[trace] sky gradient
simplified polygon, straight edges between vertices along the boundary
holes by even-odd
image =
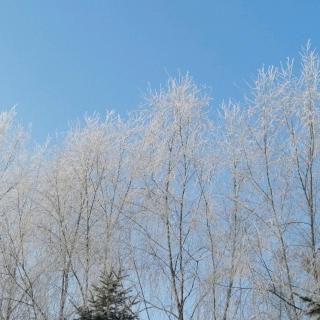
[[[215,107],[224,99],[232,98],[240,99],[247,89],[247,83],[254,80],[257,69],[263,65],[278,64],[289,56],[298,58],[301,47],[310,38],[313,46],[320,49],[320,2],[316,0],[241,1],[215,0],[207,1],[105,0],[81,0],[29,1],[3,0],[0,5],[0,107],[2,111],[16,105],[19,121],[26,125],[32,122],[32,137],[39,142],[57,131],[65,131],[70,123],[85,115],[95,112],[104,113],[106,109],[118,112],[123,116],[143,103],[143,97],[149,88],[156,89],[171,75],[189,72],[198,84],[208,86]]]

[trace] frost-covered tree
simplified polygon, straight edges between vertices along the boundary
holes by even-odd
[[[72,315],[73,309],[73,304],[88,303],[89,288],[96,279],[100,269],[112,265],[119,264],[123,249],[119,236],[124,239],[125,232],[121,232],[125,226],[122,215],[124,211],[131,184],[128,156],[128,132],[125,124],[116,116],[109,113],[105,121],[101,121],[96,117],[87,119],[84,127],[75,127],[70,131],[62,148],[57,149],[42,172],[42,185],[39,191],[39,229],[42,246],[47,251],[47,257],[43,263],[47,263],[50,276],[50,282],[52,303],[60,307],[52,311],[58,313],[53,316],[63,319]]]
[[[208,155],[206,151],[206,144],[210,139],[210,124],[206,115],[206,108],[209,100],[192,81],[189,76],[178,80],[169,79],[168,87],[152,95],[149,100],[150,110],[145,124],[144,135],[140,143],[141,147],[137,151],[139,163],[137,165],[138,175],[136,183],[138,188],[135,194],[133,213],[130,218],[133,224],[133,237],[134,245],[137,249],[139,265],[136,272],[141,272],[140,277],[144,279],[142,284],[146,305],[161,312],[162,316],[175,317],[180,320],[192,317],[196,314],[201,302],[201,282],[199,276],[205,253],[204,245],[205,240],[199,232],[204,217],[202,208],[204,203],[199,180],[204,172],[203,162]]]
[[[98,280],[100,272],[115,266],[128,274],[126,281],[139,297],[142,317],[148,319],[212,319],[216,320],[267,319],[302,320],[320,299],[320,259],[319,255],[320,241],[319,194],[320,188],[320,61],[317,53],[308,45],[302,50],[300,67],[289,60],[278,67],[262,68],[245,100],[238,102],[231,101],[213,109],[205,88],[197,86],[189,75],[169,80],[166,86],[150,94],[144,107],[123,119],[109,112],[105,119],[95,115],[70,128],[66,135],[40,148],[27,143],[27,130],[17,125],[14,109],[0,114],[0,319],[15,319],[62,320],[75,318],[74,305],[90,308],[90,289]],[[300,297],[309,298],[310,307]]]

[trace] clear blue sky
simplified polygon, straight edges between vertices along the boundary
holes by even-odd
[[[216,104],[223,98],[233,97],[240,98],[246,86],[245,81],[253,80],[257,69],[262,65],[277,64],[288,56],[297,57],[301,47],[310,38],[314,46],[320,48],[320,0],[244,0],[240,1],[222,0],[165,0],[53,0],[29,1],[3,0],[0,5],[0,109],[6,109],[16,104],[19,117],[25,124],[32,123],[33,137],[40,142],[49,134],[66,129],[68,124],[86,113],[98,112],[103,114],[106,109],[112,109],[124,115],[138,106],[149,86],[156,88],[166,81],[167,76],[189,71],[197,83],[209,85]]]

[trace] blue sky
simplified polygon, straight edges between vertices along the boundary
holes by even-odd
[[[29,1],[3,0],[0,4],[0,109],[5,110],[16,104],[19,119],[25,124],[32,123],[33,138],[41,143],[49,133],[66,130],[69,123],[80,118],[86,113],[98,112],[102,114],[109,108],[123,115],[139,106],[143,101],[143,96],[149,87],[157,88],[166,81],[168,75],[189,72],[197,83],[207,85],[214,99],[213,104],[218,105],[221,100],[231,97],[238,99],[246,92],[246,81],[253,81],[257,69],[262,65],[277,64],[288,56],[296,58],[301,47],[310,38],[314,47],[320,48],[320,2],[316,0],[264,0],[258,1],[240,0],[236,1],[228,0],[176,0],[157,1],[153,0],[82,0]]]

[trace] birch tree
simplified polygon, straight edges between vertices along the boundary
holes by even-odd
[[[153,95],[150,99],[150,115],[147,121],[141,148],[143,154],[139,181],[140,191],[136,196],[136,213],[134,217],[135,236],[137,252],[141,252],[141,261],[146,264],[148,276],[143,284],[145,297],[147,305],[159,311],[159,315],[171,319],[175,318],[181,320],[194,318],[201,301],[199,294],[199,274],[204,253],[202,237],[197,231],[202,218],[201,201],[201,193],[197,179],[197,167],[202,155],[205,156],[205,142],[209,134],[206,130],[210,128],[204,111],[209,101],[194,84],[188,76],[179,81],[169,80],[168,87]]]

